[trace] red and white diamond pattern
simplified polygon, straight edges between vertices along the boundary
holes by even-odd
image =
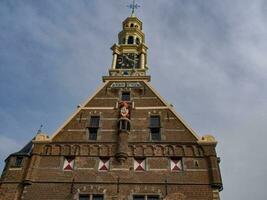
[[[182,163],[181,159],[177,158],[172,158],[171,161],[171,171],[178,171],[182,170]]]
[[[71,170],[73,170],[74,166],[74,158],[70,158],[66,157],[64,161],[63,169],[66,171]]]
[[[135,159],[134,162],[134,170],[137,171],[145,171],[145,159]]]
[[[99,161],[99,165],[98,170],[101,171],[108,171],[109,167],[109,158],[101,158]]]

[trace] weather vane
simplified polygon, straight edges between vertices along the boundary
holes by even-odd
[[[133,0],[132,4],[126,6],[132,10],[132,15],[134,15],[136,9],[137,9],[141,6],[136,3],[135,4],[135,0]]]
[[[42,131],[43,125],[41,123],[39,130],[38,128],[37,134],[41,133]]]

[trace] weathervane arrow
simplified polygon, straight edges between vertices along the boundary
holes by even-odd
[[[135,12],[135,10],[139,8],[141,6],[136,3],[135,4],[135,0],[133,0],[132,4],[126,6],[132,10],[131,16],[132,15],[133,16]]]

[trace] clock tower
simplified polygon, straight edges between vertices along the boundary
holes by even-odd
[[[148,68],[147,63],[147,47],[145,43],[145,35],[142,30],[142,22],[133,14],[122,22],[122,31],[118,35],[118,44],[114,44],[111,48],[113,52],[113,59],[111,68],[109,71],[109,76],[145,76]]]

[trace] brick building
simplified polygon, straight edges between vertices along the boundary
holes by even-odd
[[[19,199],[32,200],[64,200],[68,199],[81,200],[120,200],[124,199],[131,200],[156,200],[160,199],[195,200],[218,200],[222,184],[219,166],[219,161],[215,149],[217,143],[213,136],[207,135],[200,138],[174,110],[172,106],[165,101],[150,84],[150,78],[147,74],[147,47],[145,43],[145,36],[142,30],[142,22],[133,14],[122,23],[122,31],[118,34],[119,43],[112,46],[113,56],[112,66],[109,70],[109,75],[103,77],[103,83],[97,91],[84,104],[79,106],[73,115],[50,137],[40,131],[22,150],[7,157],[5,168],[1,176],[0,189],[0,200],[15,200]]]

